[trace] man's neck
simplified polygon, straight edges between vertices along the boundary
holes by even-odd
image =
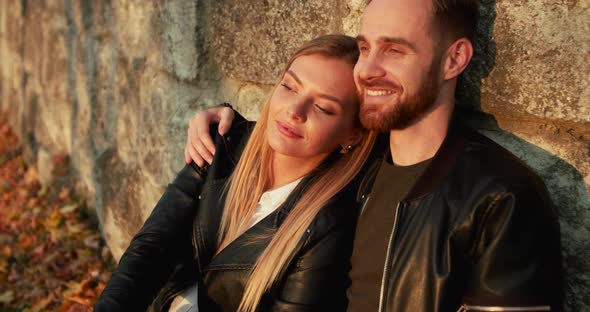
[[[454,107],[454,98],[447,101],[437,103],[432,110],[428,112],[418,121],[405,129],[390,131],[390,149],[392,158],[395,164],[401,166],[409,166],[433,158],[442,144],[447,134],[448,128]]]

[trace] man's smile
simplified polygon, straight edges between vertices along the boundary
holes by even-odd
[[[366,95],[369,96],[387,96],[392,94],[396,92],[395,91],[390,89],[366,89]]]

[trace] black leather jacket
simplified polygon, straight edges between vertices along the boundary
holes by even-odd
[[[158,293],[152,307],[157,311],[167,311],[173,298],[184,289],[198,282],[199,288],[199,311],[235,311],[240,302],[248,275],[255,262],[270,240],[268,235],[276,231],[298,199],[325,164],[302,180],[283,205],[215,256],[218,230],[224,199],[223,190],[251,131],[252,124],[239,118],[225,137],[216,137],[216,152],[212,166],[205,172],[194,165],[185,167],[167,189],[140,231],[133,239],[121,259],[118,267],[95,305],[95,311],[144,311]],[[349,285],[348,275],[354,230],[358,211],[355,200],[356,187],[352,187],[335,196],[320,212],[300,242],[288,267],[272,288],[264,297],[259,311],[343,311],[346,306],[346,290]],[[260,239],[266,234],[269,239]]]
[[[408,195],[395,209],[396,216],[390,238],[384,269],[384,282],[381,286],[379,311],[399,312],[486,311],[550,311],[562,311],[562,281],[559,224],[543,182],[516,157],[493,141],[464,126],[456,115],[442,146]],[[367,202],[381,159],[388,151],[388,140],[383,136],[374,148],[374,158],[367,163],[369,168],[359,190],[357,199],[363,204]]]

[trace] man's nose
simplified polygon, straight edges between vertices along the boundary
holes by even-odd
[[[359,79],[369,82],[373,80],[378,79],[386,75],[386,72],[382,66],[382,61],[380,56],[376,53],[372,53],[365,57],[361,57],[357,63],[357,68]]]

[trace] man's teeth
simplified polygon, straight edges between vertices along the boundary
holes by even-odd
[[[393,94],[393,91],[389,90],[366,90],[367,94],[367,95],[372,96],[381,96]]]

